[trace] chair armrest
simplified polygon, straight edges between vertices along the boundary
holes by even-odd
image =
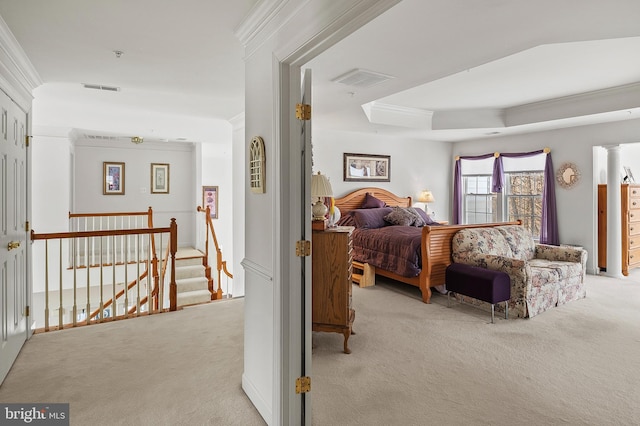
[[[535,258],[544,259],[554,261],[562,261],[580,263],[586,266],[588,254],[586,250],[578,248],[565,246],[557,246],[542,244],[536,244],[535,251]]]
[[[530,289],[531,283],[531,269],[529,263],[523,260],[502,256],[487,254],[472,254],[464,263],[480,267],[491,270],[504,272],[509,275],[511,282],[511,296],[512,300],[520,299],[524,300]]]

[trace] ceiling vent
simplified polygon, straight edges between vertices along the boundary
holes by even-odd
[[[117,92],[121,89],[118,87],[102,85],[94,84],[83,84],[84,88],[100,90]]]
[[[380,73],[359,69],[355,69],[335,78],[331,81],[354,87],[362,88],[366,88],[383,82],[393,78],[394,77]]]
[[[108,140],[117,141],[119,138],[115,136],[99,135],[90,134],[86,134],[85,136],[87,139],[98,140]]]

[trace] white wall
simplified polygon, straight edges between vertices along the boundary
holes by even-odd
[[[635,183],[640,183],[640,143],[630,143],[626,144],[622,144],[620,150],[620,154],[622,165],[630,168],[634,177]],[[603,146],[594,148],[595,154],[594,164],[595,170],[595,178],[597,184],[607,184],[607,151]],[[623,172],[621,169],[620,173],[622,177]],[[638,141],[640,141],[640,135],[638,135]]]
[[[236,217],[234,213],[233,202],[234,197],[232,171],[233,166],[232,157],[232,144],[230,140],[223,143],[216,143],[202,144],[201,148],[202,186],[218,186],[218,218],[212,220],[219,246],[222,253],[222,260],[227,262],[227,267],[234,276],[232,280],[223,273],[221,275],[221,288],[225,295],[231,294],[235,297],[244,295],[244,285],[237,285],[239,278],[235,275],[234,262],[234,238],[233,231]],[[210,236],[209,247],[209,263],[212,268],[212,274],[217,281],[215,245]],[[202,192],[198,191],[197,205],[202,206]],[[197,221],[201,220],[203,215],[197,215]],[[203,238],[199,231],[198,238]]]
[[[339,198],[357,189],[368,186],[384,188],[399,196],[411,196],[418,207],[423,208],[423,203],[416,202],[421,190],[428,189],[434,194],[435,202],[429,204],[429,212],[435,211],[437,219],[450,220],[451,203],[449,195],[453,170],[451,160],[452,144],[443,142],[432,142],[366,133],[342,132],[315,126],[313,130],[313,168],[314,174],[319,171],[329,177],[335,197]],[[390,182],[344,182],[343,177],[343,153],[355,153],[385,155],[390,155]]]
[[[600,173],[594,170],[594,160],[593,147],[605,145],[633,143],[640,141],[640,120],[628,120],[620,122],[568,128],[522,135],[507,136],[473,141],[455,143],[453,147],[453,156],[450,162],[458,155],[476,155],[494,152],[524,152],[550,147],[555,171],[565,162],[571,162],[577,165],[582,177],[578,184],[568,190],[556,185],[557,208],[560,242],[583,246],[589,253],[587,268],[590,273],[595,273],[597,264],[597,185]],[[624,155],[623,164],[631,159]]]
[[[273,111],[275,102],[272,87],[273,76],[272,55],[268,45],[248,59],[245,68],[247,101],[246,106],[246,131],[248,140],[254,136],[261,136],[265,144],[266,170],[264,194],[254,194],[244,186],[245,210],[245,257],[242,262],[245,278],[244,361],[242,384],[244,390],[267,423],[273,425],[275,389],[275,363],[274,352],[276,343],[274,336],[276,324],[274,303],[275,305],[274,272],[276,255],[275,250],[275,232],[277,219],[275,215],[276,191],[277,144],[274,138],[273,115],[264,111]],[[249,162],[248,152],[245,152],[244,164]],[[245,167],[245,179],[248,172]]]
[[[244,113],[230,120],[233,128],[232,157],[232,171],[233,205],[233,262],[231,271],[234,275],[232,293],[233,296],[240,296],[245,294],[245,286],[244,269],[241,264],[244,257],[245,249],[245,196],[244,192],[245,186],[245,153],[248,144],[245,134],[245,118]]]
[[[154,227],[169,227],[171,217],[175,218],[178,225],[178,247],[195,246],[194,229],[195,209],[200,201],[195,199],[192,189],[192,179],[195,168],[192,159],[193,143],[161,143],[145,142],[141,144],[134,144],[129,141],[95,141],[83,139],[75,142],[75,205],[74,212],[81,213],[139,211],[146,211],[149,206],[153,208]],[[124,183],[125,195],[103,195],[103,165],[104,161],[125,163]],[[169,193],[151,193],[151,163],[169,163]]]

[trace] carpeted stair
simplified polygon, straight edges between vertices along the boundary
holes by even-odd
[[[208,288],[208,281],[205,275],[205,268],[203,265],[203,260],[204,254],[198,250],[191,248],[179,248],[176,254],[176,274],[177,296],[177,306],[181,306],[205,303],[211,301],[211,294]]]

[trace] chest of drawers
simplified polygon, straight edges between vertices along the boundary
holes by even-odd
[[[312,331],[335,332],[344,334],[344,352],[349,354],[348,340],[352,332],[352,327],[355,316],[355,311],[352,306],[352,270],[351,261],[352,251],[351,234],[354,227],[337,227],[313,232],[312,242]]]
[[[640,184],[622,184],[620,188],[621,192],[621,209],[622,251],[622,271],[623,275],[628,276],[629,270],[640,266]],[[598,267],[606,270],[607,254],[607,185],[598,185]]]

